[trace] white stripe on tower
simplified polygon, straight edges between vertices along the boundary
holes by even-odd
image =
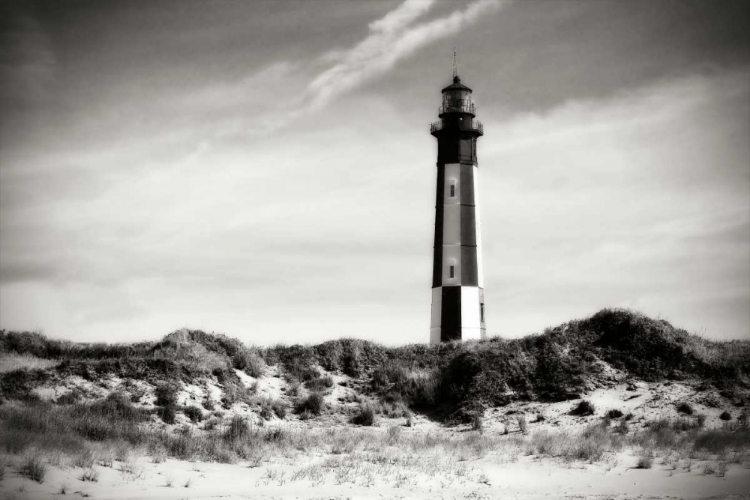
[[[464,286],[461,289],[461,318],[462,340],[476,340],[484,338],[482,328],[480,316],[480,287]]]

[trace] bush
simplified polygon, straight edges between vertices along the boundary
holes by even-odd
[[[22,463],[19,472],[30,479],[39,482],[37,483],[42,483],[47,472],[47,468],[40,454],[34,454],[28,456]]]
[[[329,388],[333,387],[333,380],[330,376],[321,377],[315,378],[306,382],[305,385],[309,390],[316,392],[322,392]]]
[[[296,413],[301,414],[307,413],[316,416],[321,414],[325,407],[324,396],[317,392],[312,392],[306,397],[297,402],[295,409]]]
[[[685,402],[679,402],[681,403],[677,404],[676,408],[678,412],[687,415],[691,415],[695,412],[693,408],[689,403]]]
[[[618,409],[610,409],[606,414],[606,418],[612,419],[616,419],[622,417],[623,415],[622,411]]]
[[[595,406],[590,402],[586,400],[581,400],[578,404],[572,411],[571,409],[570,415],[579,416],[587,416],[595,414]]]
[[[158,410],[158,414],[163,422],[170,425],[175,423],[176,419],[176,407],[172,405],[167,405],[169,406],[165,406]]]
[[[274,415],[281,419],[285,418],[287,410],[286,404],[282,401],[269,398],[265,398],[260,401],[260,416],[265,420],[270,420]]]
[[[721,420],[728,421],[732,418],[730,413],[726,411],[725,411],[721,413],[719,417]]]
[[[476,412],[473,417],[472,422],[472,430],[477,431],[481,433],[483,432],[483,420],[482,416],[480,412]]]
[[[240,441],[250,435],[250,429],[245,419],[239,415],[235,415],[224,434],[224,439],[228,441]]]
[[[252,377],[259,378],[263,376],[266,370],[266,365],[262,358],[257,353],[247,349],[241,349],[236,353],[232,359],[232,363],[235,368],[243,371]]]
[[[652,468],[653,463],[653,459],[651,457],[645,456],[641,456],[643,457],[640,457],[636,465],[637,470],[638,469],[648,469]]]
[[[373,408],[370,404],[360,405],[358,412],[352,417],[351,422],[356,425],[365,426],[371,426],[375,424],[375,412]]]
[[[177,398],[179,387],[173,383],[163,383],[156,386],[155,393],[156,399],[155,404],[158,406],[177,406]]]
[[[203,414],[199,407],[193,406],[187,406],[183,408],[183,411],[188,418],[194,423],[202,422],[203,418]]]
[[[282,401],[278,400],[274,400],[272,403],[273,410],[277,417],[283,420],[286,416],[287,412],[287,405]]]

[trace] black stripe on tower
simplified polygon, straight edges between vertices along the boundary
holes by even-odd
[[[448,286],[442,287],[441,320],[441,341],[461,340],[461,286]]]
[[[438,164],[437,169],[436,209],[434,241],[433,270],[433,288],[442,286],[442,260],[443,248],[444,202],[443,198],[444,194],[445,170],[444,165]]]
[[[474,164],[460,164],[460,188],[461,198],[460,219],[461,267],[461,285],[468,286],[478,286],[478,281],[476,219],[476,212],[474,190]]]

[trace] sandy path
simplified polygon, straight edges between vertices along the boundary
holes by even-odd
[[[246,465],[191,462],[171,460],[155,465],[144,458],[134,462],[134,473],[123,472],[123,464],[116,462],[112,468],[96,466],[99,475],[98,482],[85,482],[80,479],[83,469],[50,467],[42,485],[18,475],[14,467],[8,467],[0,488],[3,499],[31,500],[77,498],[124,500],[131,499],[356,499],[520,499],[524,500],[566,498],[590,499],[669,498],[750,498],[750,470],[739,465],[730,465],[725,477],[704,474],[700,464],[694,465],[691,472],[672,471],[659,464],[649,471],[629,468],[635,457],[626,457],[610,470],[600,465],[558,463],[554,460],[523,457],[513,462],[498,463],[497,457],[489,457],[464,463],[482,478],[481,482],[473,479],[446,481],[442,478],[411,475],[405,469],[403,477],[378,477],[368,486],[346,482],[339,485],[334,477],[326,476],[323,481],[291,480],[292,473],[301,467],[320,461],[322,457],[250,468]],[[64,484],[67,490],[64,496],[59,493]]]

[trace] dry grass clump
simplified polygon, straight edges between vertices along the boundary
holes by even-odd
[[[333,387],[334,383],[332,377],[328,376],[318,377],[312,379],[305,382],[305,386],[311,391],[316,392],[323,392],[328,390]]]
[[[322,413],[326,406],[323,395],[317,392],[312,392],[306,397],[299,400],[295,406],[295,412],[299,414],[304,414],[317,416]]]
[[[280,419],[285,419],[288,407],[286,403],[279,399],[267,398],[262,398],[258,401],[260,409],[259,413],[261,418],[265,420],[270,420],[274,415]]]
[[[44,461],[43,455],[39,452],[34,452],[27,455],[22,462],[19,469],[20,473],[28,478],[42,484],[47,471],[47,467]]]
[[[592,462],[601,460],[605,453],[619,450],[623,444],[621,438],[610,430],[607,426],[599,424],[587,426],[582,432],[569,432],[565,431],[554,433],[547,431],[541,431],[532,435],[528,444],[527,453],[531,454],[544,455],[560,458],[567,461],[574,461],[578,460]]]
[[[253,377],[258,378],[262,377],[265,373],[267,368],[266,364],[260,355],[256,351],[242,347],[233,355],[232,362],[234,368],[241,370]]]
[[[203,413],[201,409],[195,406],[184,406],[183,409],[183,413],[194,423],[200,423],[203,419]]]
[[[365,403],[366,404],[361,404],[356,414],[350,420],[352,424],[363,426],[374,426],[376,419],[375,410],[371,404]]]
[[[99,477],[99,473],[96,469],[91,468],[84,470],[82,474],[79,478],[81,481],[88,482],[98,482]]]
[[[20,370],[45,370],[59,365],[60,361],[52,359],[45,359],[29,354],[4,353],[0,353],[0,373],[5,373]]]

